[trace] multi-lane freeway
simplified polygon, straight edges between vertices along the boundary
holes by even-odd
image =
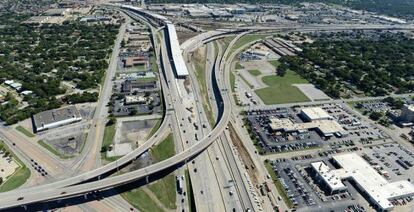
[[[217,121],[213,128],[207,127],[200,129],[194,129],[193,125],[183,123],[189,116],[193,124],[197,122],[200,127],[205,125],[208,121],[199,96],[200,90],[193,76],[190,76],[190,86],[184,79],[177,79],[173,73],[173,61],[168,53],[168,39],[162,39],[159,44],[153,35],[158,63],[163,72],[160,76],[165,100],[165,113],[163,121],[157,132],[147,141],[132,152],[117,160],[104,166],[96,168],[100,140],[102,139],[102,127],[105,122],[107,113],[104,107],[109,98],[111,86],[104,86],[101,96],[98,109],[93,122],[92,135],[88,137],[87,147],[89,151],[75,163],[76,171],[85,170],[91,170],[81,174],[51,183],[17,190],[0,194],[0,209],[19,207],[35,203],[61,199],[84,195],[97,191],[102,191],[139,180],[147,179],[151,175],[187,164],[193,176],[199,170],[199,177],[195,177],[192,182],[199,193],[195,194],[197,203],[201,210],[212,211],[243,210],[257,207],[251,202],[251,195],[246,188],[246,177],[242,175],[240,167],[232,151],[226,128],[230,120],[236,123],[238,111],[232,111],[232,98],[229,93],[230,89],[227,63],[235,54],[229,51],[239,37],[233,40],[226,50],[216,49],[218,53],[216,57],[210,52],[208,57],[212,64],[208,65],[211,74],[208,78],[209,99],[221,100],[219,104],[211,104]],[[158,163],[131,172],[116,176],[100,178],[136,159],[159,141],[171,127],[179,134],[174,137],[182,142],[182,150],[172,157]],[[237,30],[206,32],[186,42],[182,45],[184,55],[191,51],[208,42],[232,33],[244,32],[248,30],[299,30],[303,31],[326,30],[373,29],[400,29],[395,26],[319,26],[251,27],[242,27]],[[150,26],[154,36],[166,24],[171,23],[164,17],[152,14],[137,8],[127,7],[125,12],[131,16],[145,16],[145,20],[149,20],[151,24],[160,26]],[[226,180],[234,181],[235,197],[229,197],[230,193],[223,193]],[[58,174],[64,167],[57,163],[49,166],[55,167]],[[114,75],[113,71],[108,73],[106,84],[111,84],[110,78]],[[399,28],[406,29],[414,29],[410,24]],[[211,146],[215,141],[219,140],[220,144]],[[110,64],[110,69],[114,70],[115,64]],[[211,157],[219,158],[212,161]],[[208,44],[211,52],[212,45]],[[193,111],[185,109],[191,107]],[[92,157],[85,157],[88,153]],[[115,58],[117,52],[113,52]],[[6,135],[12,138],[12,134]],[[199,159],[194,159],[197,155]]]
[[[114,162],[86,173],[57,182],[25,189],[21,189],[14,191],[0,194],[0,207],[1,209],[26,205],[32,203],[54,200],[86,194],[93,191],[97,191],[111,188],[147,177],[151,175],[186,162],[190,159],[199,154],[215,141],[226,126],[228,122],[231,109],[229,103],[229,99],[228,92],[229,88],[223,81],[217,84],[219,92],[223,100],[222,116],[220,117],[216,127],[197,143],[180,153],[166,160],[141,169],[118,176],[103,179],[92,182],[82,184],[81,183],[94,178],[98,178],[104,174],[117,169],[121,166],[135,159],[153,145],[158,137],[157,133],[144,144],[129,154]],[[169,117],[168,113],[169,109],[166,109],[167,113],[162,125],[159,130],[162,132],[164,127],[166,127]],[[167,79],[167,86],[170,87],[172,81]],[[165,54],[160,57],[165,57]]]

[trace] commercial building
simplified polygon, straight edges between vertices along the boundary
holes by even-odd
[[[333,120],[318,120],[310,122],[302,123],[295,123],[291,120],[288,118],[279,118],[271,117],[269,126],[274,131],[293,132],[297,132],[309,130],[315,130],[320,134],[325,137],[330,137],[336,134],[343,136],[347,135],[348,133],[344,130],[340,124]]]
[[[325,165],[321,164],[321,162],[312,164],[313,169],[317,172],[317,175],[322,181],[335,189],[342,189],[342,185],[338,184],[341,180],[350,180],[362,191],[362,195],[367,197],[370,202],[379,207],[380,210],[389,210],[393,208],[391,201],[395,199],[402,198],[414,195],[414,185],[408,181],[404,180],[393,182],[389,182],[365,161],[365,160],[355,153],[347,153],[333,156],[333,161],[341,168],[337,169],[330,169]]]
[[[188,70],[184,61],[176,32],[176,30],[174,24],[168,22],[167,26],[168,36],[169,52],[173,61],[173,68],[175,71],[177,77],[180,78],[185,78],[189,75]]]
[[[303,108],[300,113],[303,118],[308,121],[323,120],[331,120],[332,118],[326,111],[319,107],[314,107],[310,108]]]
[[[316,162],[311,164],[311,165],[313,169],[317,174],[318,179],[327,187],[330,192],[330,194],[333,194],[341,192],[346,190],[346,186],[342,183],[341,179],[335,174],[335,171],[332,171],[330,167],[328,166],[323,162]]]
[[[76,107],[72,105],[67,107],[56,109],[45,111],[32,116],[32,121],[33,127],[35,132],[43,131],[45,130],[54,128],[65,125],[80,121],[82,120],[82,117]]]
[[[151,102],[152,98],[150,97],[148,97],[148,98],[143,95],[129,95],[125,96],[125,101],[123,102],[127,105],[136,104],[146,104],[147,102]]]
[[[414,105],[406,105],[408,104],[404,105],[401,111],[401,115],[400,118],[401,122],[406,123],[413,123],[414,121]]]

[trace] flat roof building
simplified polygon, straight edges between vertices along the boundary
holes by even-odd
[[[32,123],[34,128],[34,132],[44,131],[45,130],[50,129],[69,124],[80,121],[82,120],[82,116],[80,114],[78,110],[75,106],[72,105],[67,107],[56,109],[46,111],[33,115],[32,119]]]
[[[173,61],[174,69],[178,78],[183,78],[188,77],[189,73],[184,60],[182,54],[175,28],[174,24],[171,23],[167,23],[168,38],[169,48],[169,52],[171,55]]]
[[[288,118],[279,118],[271,117],[269,126],[274,131],[295,132],[299,131],[315,129],[316,130],[325,137],[330,137],[334,135],[335,133],[339,133],[342,135],[346,135],[347,133],[342,127],[342,126],[335,121],[333,120],[318,120],[310,122],[302,123],[295,123],[291,120]]]
[[[342,168],[326,170],[326,167],[319,169],[319,164],[314,163],[312,166],[315,170],[319,172],[318,175],[322,176],[329,171],[331,177],[334,176],[340,180],[350,179],[354,181],[357,187],[364,192],[371,202],[378,206],[382,210],[389,210],[393,208],[393,205],[390,201],[394,199],[401,198],[414,195],[414,185],[408,181],[404,180],[393,182],[389,182],[372,167],[361,157],[355,153],[349,153],[333,156],[334,162]],[[334,179],[331,183],[336,181]]]
[[[329,189],[331,193],[331,194],[339,192],[346,190],[346,186],[342,183],[341,179],[336,175],[334,171],[333,172],[329,166],[328,166],[323,162],[314,162],[316,163],[311,163],[312,168],[316,171],[317,175],[324,183]]]
[[[307,121],[322,120],[331,120],[332,118],[326,111],[319,107],[313,107],[309,108],[304,108],[301,110],[301,114]]]

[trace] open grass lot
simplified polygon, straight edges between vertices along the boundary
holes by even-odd
[[[256,69],[252,70],[248,70],[249,73],[254,76],[258,76],[262,73],[258,70]]]
[[[238,62],[236,62],[235,69],[243,69],[243,66]]]
[[[170,174],[144,187],[135,189],[121,194],[124,199],[126,200],[136,208],[141,211],[146,211],[150,212],[157,211],[163,211],[162,207],[157,204],[157,199],[165,208],[172,209],[170,210],[176,209],[176,195],[175,178],[174,174]],[[172,134],[169,134],[162,142],[152,148],[150,152],[151,157],[154,163],[159,162],[168,158],[175,155],[174,142]],[[150,192],[155,195],[155,197],[151,197],[145,192]],[[156,200],[152,199],[156,197]]]
[[[2,149],[10,153],[15,161],[20,165],[20,166],[13,175],[12,175],[7,179],[3,179],[4,183],[0,185],[0,192],[4,192],[12,190],[17,188],[21,186],[28,180],[31,175],[29,168],[27,168],[24,164],[1,140],[0,142],[0,149]]]
[[[137,209],[144,212],[162,212],[163,210],[157,206],[151,198],[140,188],[141,189],[135,189],[121,194],[121,196]]]
[[[109,147],[113,142],[113,141],[116,131],[115,126],[116,128],[116,124],[115,123],[110,125],[105,126],[104,136],[103,138],[102,145],[102,149],[108,149]],[[101,152],[101,158],[105,160],[106,161],[113,161],[117,159],[116,157],[112,158],[108,158],[106,152],[105,150],[105,152]]]
[[[274,66],[276,69],[280,64],[279,60],[270,60],[272,61],[267,61]]]
[[[267,170],[272,179],[272,180],[276,187],[279,193],[283,200],[289,208],[291,208],[293,207],[293,203],[292,202],[287,195],[287,194],[282,185],[278,179],[278,178],[273,170],[271,166],[268,162],[265,162],[265,167]]]
[[[39,140],[38,143],[43,147],[55,155],[62,159],[66,159],[71,158],[71,157],[64,154],[63,154],[48,144],[42,140]]]
[[[153,148],[150,150],[151,156],[155,162],[159,162],[175,155],[174,143],[173,136],[174,135],[170,134],[165,138],[167,139],[164,140]]]
[[[236,50],[241,47],[248,43],[258,40],[264,39],[266,37],[270,35],[258,34],[249,34],[241,37],[234,45],[232,49],[232,51]]]
[[[115,128],[115,124],[111,124],[113,125],[106,126],[105,128],[103,141],[102,146],[110,146],[112,144],[114,136],[116,131]]]
[[[34,137],[35,135],[23,127],[19,125],[19,126],[16,127],[16,131],[17,130],[22,133],[28,137]]]
[[[157,132],[161,125],[162,121],[162,119],[158,119],[154,126],[152,128],[150,132],[147,137],[148,140],[150,137],[151,137]]]
[[[262,99],[265,104],[279,104],[283,103],[304,102],[310,100],[296,87],[291,85],[297,83],[309,83],[304,79],[292,71],[287,71],[285,75],[282,77],[274,75],[262,77],[262,81],[270,87],[268,87],[256,90],[256,94]]]
[[[148,186],[149,188],[157,197],[164,205],[166,207],[170,209],[176,209],[176,195],[175,178],[173,174],[170,174],[165,177]]]

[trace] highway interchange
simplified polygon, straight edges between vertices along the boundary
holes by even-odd
[[[184,80],[175,77],[167,49],[167,40],[162,38],[160,43],[153,39],[159,67],[162,67],[161,81],[163,94],[165,98],[165,114],[161,125],[155,134],[147,141],[132,152],[119,159],[104,166],[99,167],[100,162],[99,151],[108,112],[106,106],[110,98],[112,87],[112,79],[115,73],[116,60],[119,50],[120,41],[126,25],[122,25],[114,50],[93,120],[90,124],[91,128],[84,151],[80,157],[68,164],[64,164],[43,150],[31,145],[23,136],[11,130],[2,130],[0,135],[17,155],[29,164],[32,158],[43,164],[51,176],[46,178],[46,183],[36,186],[16,190],[0,194],[0,209],[10,209],[31,204],[81,196],[96,191],[103,191],[132,182],[147,179],[151,176],[164,171],[178,168],[181,176],[185,165],[190,172],[197,208],[201,211],[238,211],[250,209],[257,211],[264,209],[259,205],[254,203],[254,194],[248,190],[248,177],[244,174],[245,170],[236,155],[229,139],[228,124],[233,125],[240,137],[249,136],[240,131],[241,118],[238,110],[234,110],[234,99],[229,95],[230,85],[229,75],[231,67],[228,63],[236,56],[237,51],[230,51],[236,41],[242,36],[255,30],[298,30],[303,31],[357,29],[396,29],[396,26],[289,26],[276,28],[268,27],[247,27],[232,31],[222,31],[206,32],[185,42],[182,47],[184,57],[188,58],[190,52],[204,44],[207,46],[207,57],[206,74],[209,102],[217,122],[213,127],[209,125],[207,115],[204,109],[199,85],[190,64],[186,64],[190,70],[190,87]],[[168,131],[174,132],[175,140],[181,142],[176,155],[168,159],[141,169],[115,176],[105,177],[134,160],[161,141]],[[266,181],[265,172],[260,164],[260,158],[254,153],[255,149],[253,145],[246,145],[258,170],[259,179]],[[238,34],[224,50],[220,44],[217,49],[211,41],[236,33]],[[151,26],[152,34],[163,37],[163,27]],[[142,14],[138,14],[127,10],[123,11],[133,18],[141,18]],[[112,204],[119,205],[125,203],[120,200],[114,199]],[[413,26],[403,26],[404,29],[413,29]],[[155,18],[148,14],[145,18]],[[187,118],[191,116],[191,125]],[[195,130],[194,123],[199,126]],[[27,148],[17,148],[23,145]],[[13,140],[14,145],[9,141]]]

